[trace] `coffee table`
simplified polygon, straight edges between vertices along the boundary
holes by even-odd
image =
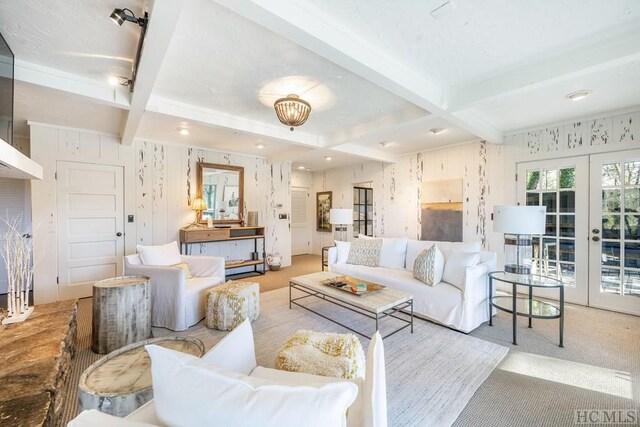
[[[291,278],[289,282],[289,309],[296,305],[322,317],[366,338],[370,337],[340,322],[297,302],[307,298],[314,297],[339,306],[375,320],[376,331],[378,330],[379,321],[386,317],[393,317],[405,324],[382,337],[386,338],[406,328],[410,329],[413,334],[413,296],[404,292],[388,288],[366,295],[356,295],[322,284],[323,280],[332,279],[341,275],[328,272],[319,272]],[[293,289],[302,292],[303,296],[293,297],[292,293]]]

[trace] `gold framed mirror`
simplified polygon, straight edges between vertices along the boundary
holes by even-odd
[[[211,218],[213,223],[224,224],[238,224],[242,222],[242,216],[244,204],[243,189],[244,191],[244,168],[236,166],[197,162],[197,197],[201,197],[205,202],[207,209],[203,210],[199,215],[198,222],[207,222],[208,218]]]

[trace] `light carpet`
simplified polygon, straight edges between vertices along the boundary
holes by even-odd
[[[413,335],[407,329],[384,340],[387,373],[388,418],[390,426],[448,426],[453,423],[476,391],[509,351],[506,347],[469,336],[416,318]],[[261,294],[261,315],[253,324],[258,363],[263,366],[274,367],[276,353],[287,337],[299,329],[308,329],[316,331],[348,332],[347,330],[323,318],[298,307],[288,309],[288,289],[283,288]],[[78,350],[69,384],[76,384],[81,372],[98,357],[89,351],[91,299],[80,301],[78,321]],[[315,309],[335,318],[370,335],[374,332],[374,321],[323,301],[309,299],[305,304],[313,305]],[[179,334],[162,328],[153,328],[154,336],[181,335],[195,336],[204,342],[206,348],[210,348],[227,333],[208,329],[201,323]],[[64,422],[75,415],[76,409],[75,387],[69,387],[66,403]],[[394,318],[381,321],[381,329],[383,333],[398,326]],[[370,340],[361,338],[365,352]]]

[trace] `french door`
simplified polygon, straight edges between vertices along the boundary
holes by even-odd
[[[640,149],[595,155],[522,163],[518,164],[518,203],[529,205],[543,205],[547,207],[545,235],[534,237],[533,250],[534,259],[533,267],[538,273],[556,277],[564,282],[566,300],[574,303],[633,314],[640,315]],[[552,299],[556,296],[542,294]]]

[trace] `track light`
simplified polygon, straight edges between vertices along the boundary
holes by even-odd
[[[116,7],[111,14],[110,17],[116,24],[120,26],[126,21],[135,23],[142,27],[145,26],[148,18],[146,16],[142,18],[136,16],[130,9],[126,8],[122,9]]]

